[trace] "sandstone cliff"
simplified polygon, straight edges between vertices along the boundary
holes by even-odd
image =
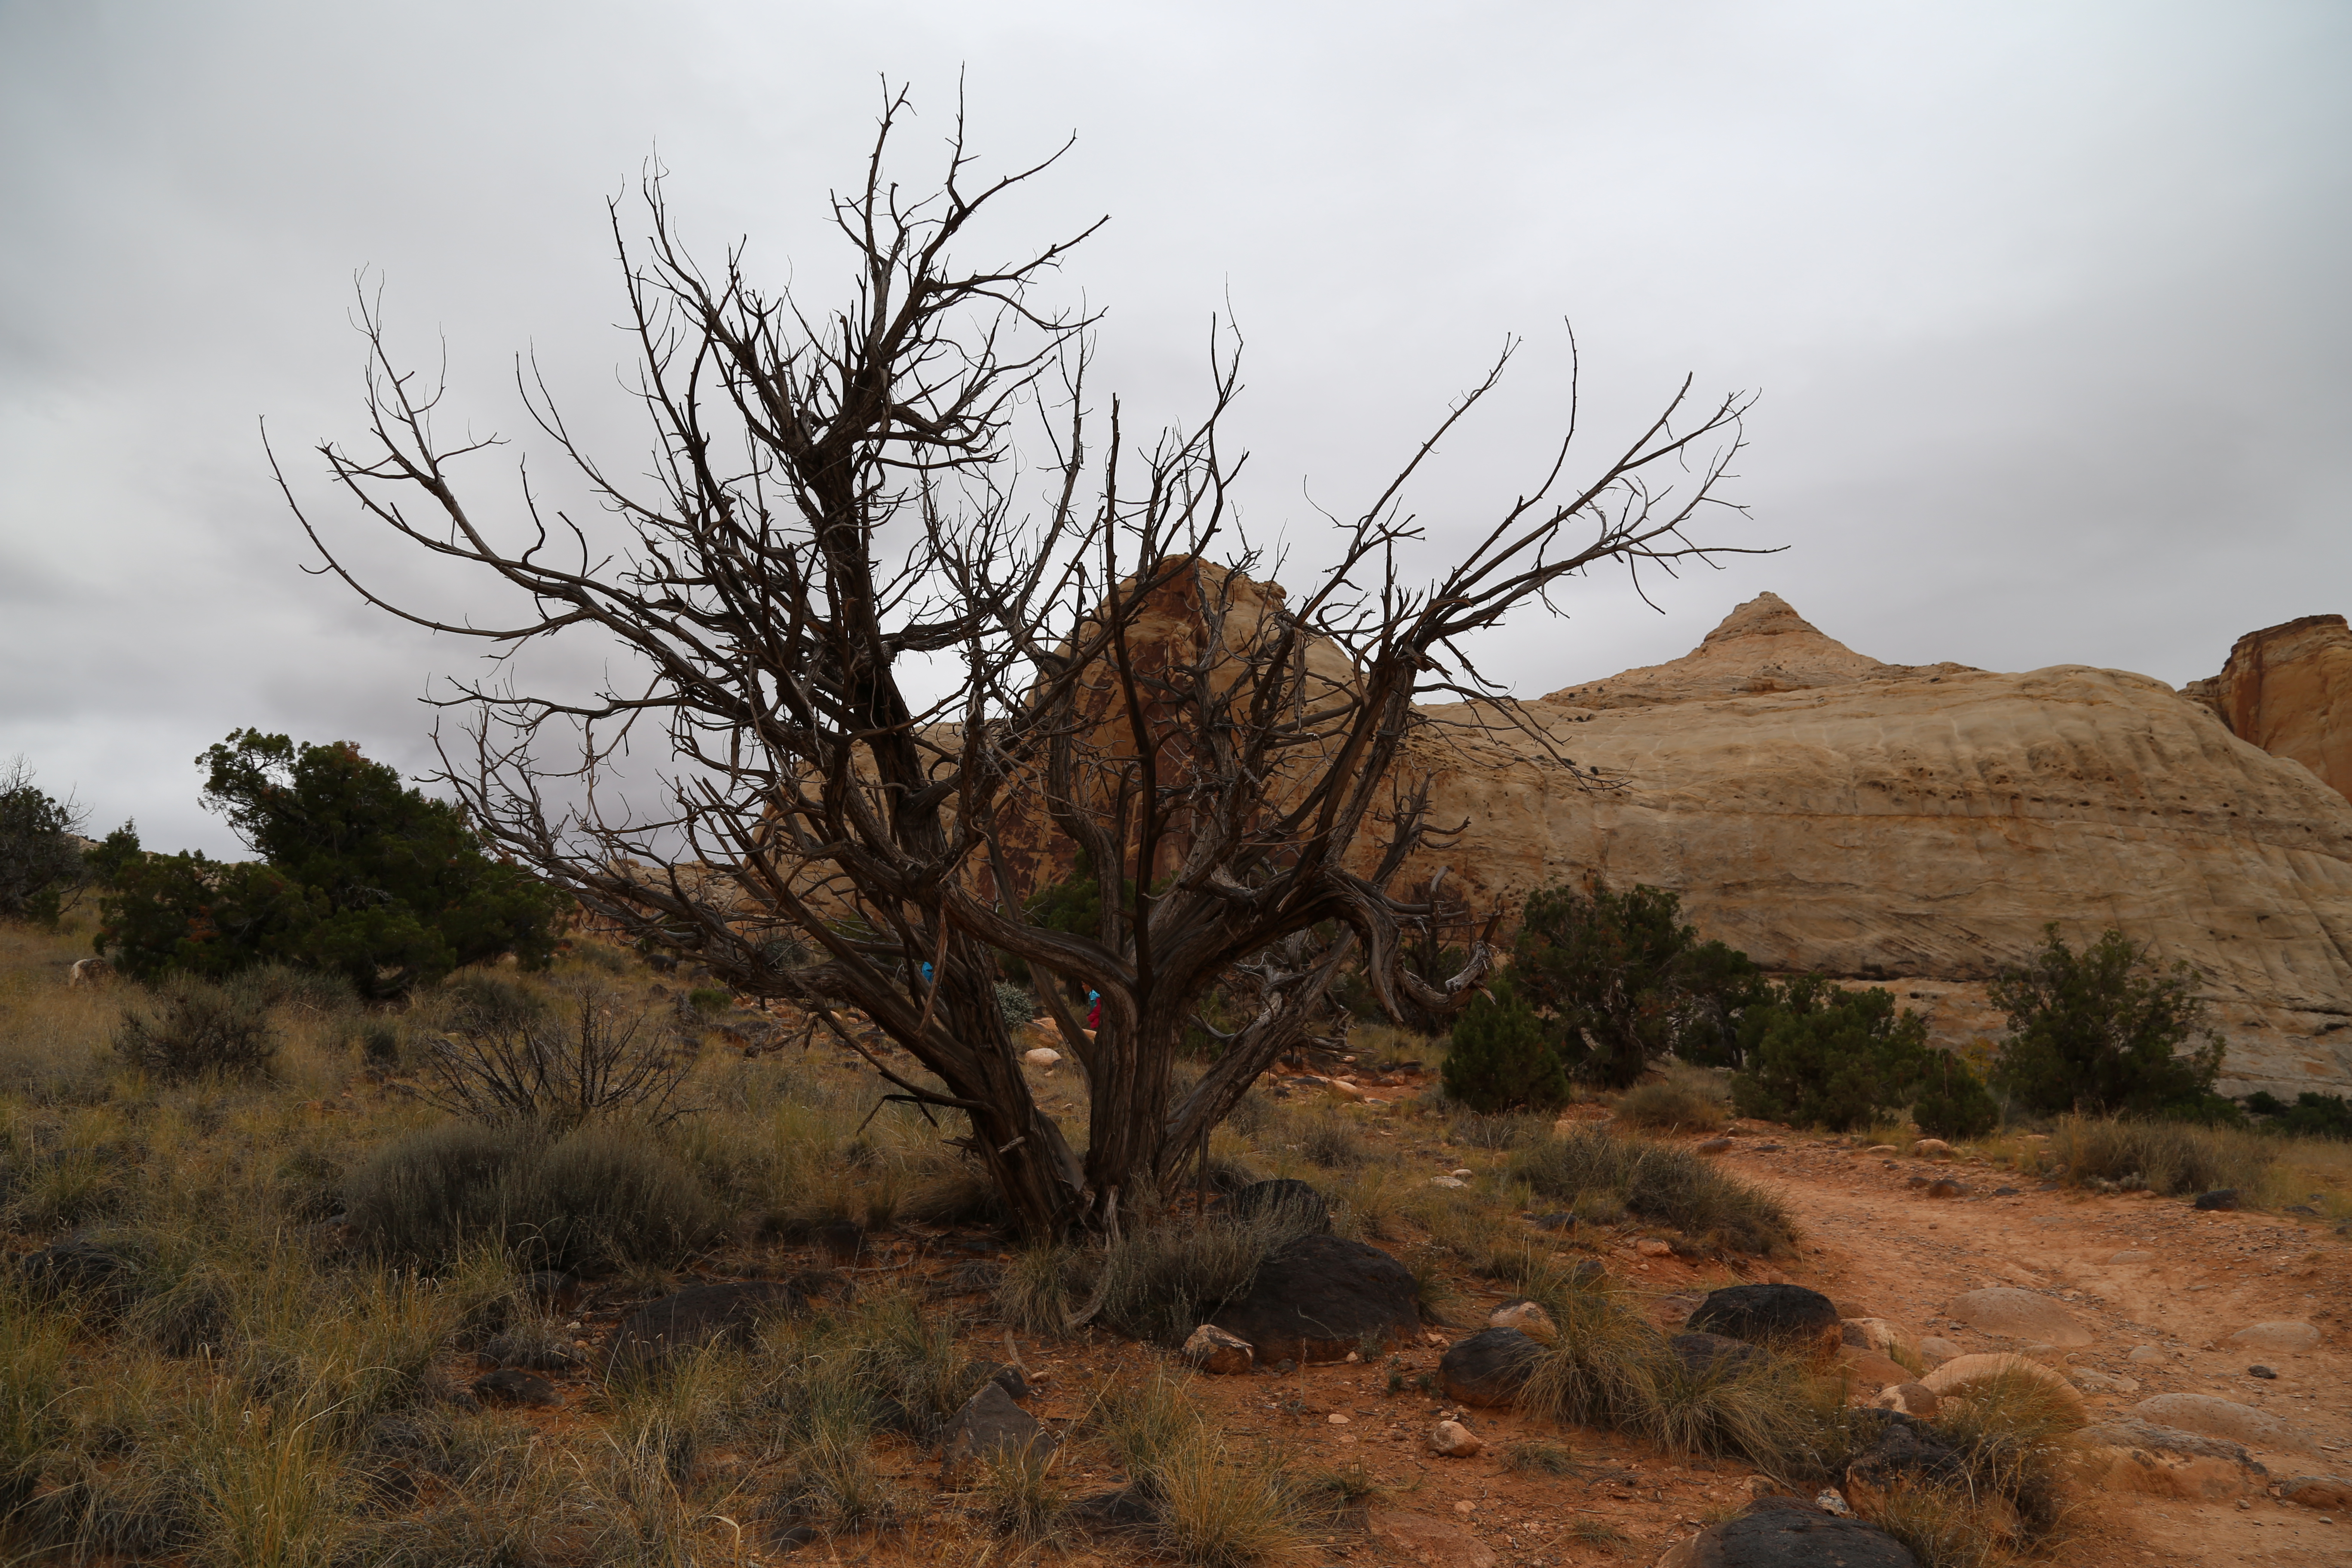
[[[2126,672],[2069,665],[2019,674],[1880,664],[1822,635],[1775,595],[1742,606],[1685,658],[1559,690],[1526,710],[1564,755],[1601,776],[1599,789],[1533,757],[1534,746],[1466,705],[1435,709],[1419,755],[1436,773],[1439,819],[1468,821],[1465,837],[1408,877],[1445,862],[1485,900],[1516,905],[1531,887],[1587,873],[1675,889],[1701,933],[1733,942],[1768,965],[1883,981],[1924,1011],[1947,1044],[2000,1032],[1981,985],[1999,965],[2025,958],[2051,920],[2078,943],[2111,924],[2206,971],[2230,1049],[2225,1089],[2343,1089],[2352,1081],[2352,805],[2301,761],[2271,754],[2163,683]],[[2352,641],[2336,667],[2322,650],[2263,667],[2352,673]]]
[[[2188,692],[2210,705],[2233,733],[2273,753],[2300,763],[2339,793],[2352,798],[2352,630],[2342,615],[2308,616],[2249,634],[2237,641],[2219,676],[2192,684]]]

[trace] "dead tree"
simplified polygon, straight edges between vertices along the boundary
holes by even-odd
[[[361,516],[410,545],[497,578],[530,606],[504,626],[397,605],[301,516],[325,566],[374,605],[421,626],[487,642],[499,662],[540,638],[602,637],[632,673],[582,697],[462,683],[442,701],[466,711],[463,744],[444,743],[446,776],[490,839],[629,934],[702,961],[740,991],[789,1000],[874,1064],[899,1097],[967,1120],[962,1141],[1033,1234],[1111,1228],[1140,1184],[1170,1181],[1300,1029],[1343,962],[1361,963],[1382,1001],[1443,1016],[1468,995],[1491,961],[1483,940],[1442,985],[1401,963],[1401,937],[1436,911],[1432,895],[1391,893],[1405,859],[1436,830],[1414,760],[1429,729],[1416,698],[1474,698],[1507,722],[1512,710],[1457,646],[1598,563],[1664,566],[1702,552],[1681,530],[1717,498],[1747,398],[1691,406],[1688,380],[1659,416],[1569,489],[1574,409],[1533,490],[1474,530],[1452,569],[1415,588],[1401,574],[1399,548],[1423,536],[1402,492],[1440,439],[1495,387],[1508,349],[1354,521],[1338,524],[1338,556],[1295,601],[1250,575],[1267,569],[1234,527],[1231,488],[1242,465],[1218,440],[1237,389],[1237,339],[1213,331],[1206,415],[1130,447],[1114,399],[1097,443],[1085,385],[1093,318],[1040,304],[1047,277],[1084,233],[1006,264],[967,270],[955,259],[980,214],[1055,161],[974,187],[959,118],[940,189],[910,200],[885,172],[904,96],[888,100],[861,185],[832,208],[858,268],[845,302],[826,310],[752,285],[740,247],[706,274],[676,241],[657,175],[644,187],[649,236],[633,246],[611,212],[655,442],[650,482],[623,481],[577,443],[536,374],[517,377],[534,416],[628,536],[611,556],[524,481],[508,527],[471,510],[454,470],[488,443],[436,435],[438,392],[397,367],[366,302],[372,446],[320,449]],[[1091,1138],[1082,1155],[1032,1100],[992,988],[1004,953],[1103,999],[1090,1043],[1061,987],[1040,984],[1088,1079]],[[1259,1005],[1194,1087],[1177,1094],[1172,1069],[1198,998],[1241,966]],[[1038,925],[1024,910],[1027,869],[1084,852],[1102,880],[1100,929],[1075,935]],[[625,805],[617,758],[659,729],[659,805]],[[921,1065],[870,1048],[868,1023]]]

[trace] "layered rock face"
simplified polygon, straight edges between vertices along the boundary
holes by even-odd
[[[1692,923],[1779,970],[1813,969],[1890,984],[1948,1045],[2002,1032],[1981,986],[2001,965],[2027,959],[2050,921],[2078,945],[2112,925],[2203,970],[2229,1048],[2225,1090],[2343,1089],[2352,1081],[2352,804],[2294,752],[2274,756],[2164,683],[2126,672],[2068,665],[2018,674],[1884,664],[1843,647],[1769,595],[1742,606],[1685,658],[1553,692],[1525,711],[1588,780],[1539,757],[1531,741],[1468,705],[1435,708],[1417,756],[1435,775],[1435,818],[1469,823],[1456,845],[1426,853],[1408,879],[1448,864],[1480,904],[1517,905],[1532,887],[1596,872],[1614,886],[1644,882],[1677,890]],[[2352,642],[2336,618],[2331,634],[2312,628],[2270,644],[2252,713],[2352,712],[2326,682],[2352,680]],[[2278,720],[2278,735],[2336,735],[2326,725]]]
[[[2308,616],[2249,634],[2236,642],[2221,673],[2210,680],[2192,683],[2188,692],[2212,706],[2233,733],[2274,754],[2301,763],[2341,795],[2352,797],[2352,630],[2342,615]]]

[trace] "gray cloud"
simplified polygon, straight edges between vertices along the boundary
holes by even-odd
[[[1108,309],[1098,381],[1154,418],[1197,408],[1206,321],[1230,298],[1249,337],[1250,519],[1311,566],[1320,524],[1302,499],[1357,505],[1511,331],[1528,342],[1494,409],[1449,447],[1416,499],[1438,549],[1522,484],[1558,424],[1573,317],[1598,434],[1624,426],[1692,370],[1703,389],[1763,388],[1739,492],[1755,516],[1734,538],[1790,548],[1660,585],[1661,616],[1605,579],[1568,595],[1571,621],[1504,628],[1486,656],[1528,692],[1683,652],[1734,603],[1769,586],[1865,652],[2011,668],[2083,661],[2191,679],[2251,627],[2347,605],[2347,175],[2352,15],[2331,4],[1323,5],[623,4],[91,4],[0,6],[0,741],[110,823],[135,812],[152,843],[229,847],[194,803],[195,752],[239,724],[353,739],[411,769],[427,763],[427,678],[473,670],[473,650],[391,624],[315,577],[264,465],[256,420],[267,414],[307,498],[338,519],[306,444],[359,435],[359,344],[347,327],[355,270],[381,278],[399,341],[427,363],[447,343],[453,422],[521,436],[510,356],[531,348],[604,450],[639,443],[613,374],[625,357],[602,208],[658,150],[684,221],[708,251],[748,233],[755,266],[821,298],[842,259],[824,237],[824,191],[855,175],[886,72],[919,94],[905,172],[922,177],[965,71],[979,150],[1005,165],[1080,133],[1065,166],[992,231],[1005,250],[1108,211],[1114,224],[1070,264],[1067,284]],[[476,588],[387,557],[394,581],[471,608]]]

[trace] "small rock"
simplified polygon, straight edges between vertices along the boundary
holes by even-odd
[[[2313,1324],[2299,1321],[2279,1321],[2252,1324],[2228,1336],[2229,1343],[2256,1350],[2292,1353],[2309,1352],[2318,1347],[2321,1336]]]
[[[1895,1323],[1880,1318],[1858,1315],[1843,1317],[1840,1325],[1841,1343],[1886,1355],[1906,1342],[1902,1332]]]
[[[1654,1258],[1670,1256],[1673,1251],[1672,1244],[1662,1239],[1643,1237],[1635,1242],[1635,1251],[1642,1256]]]
[[[2239,1190],[2224,1188],[2200,1194],[2193,1201],[2193,1208],[2200,1211],[2217,1212],[2234,1212],[2242,1207]]]
[[[1888,1144],[1877,1144],[1867,1148],[1862,1152],[1871,1155],[1893,1155],[1900,1152],[1895,1145]]]
[[[1490,1314],[1488,1327],[1516,1330],[1539,1343],[1549,1344],[1557,1339],[1557,1327],[1544,1308],[1532,1301],[1520,1300],[1506,1303]]]
[[[2248,1375],[2258,1379],[2273,1380],[2278,1376],[2274,1370],[2265,1365],[2255,1364],[2248,1367]]]
[[[1061,1058],[1060,1053],[1049,1047],[1039,1047],[1024,1051],[1023,1059],[1030,1066],[1042,1069],[1051,1068],[1058,1063]]]
[[[1250,1342],[1214,1325],[1206,1323],[1197,1326],[1183,1345],[1181,1353],[1199,1370],[1213,1375],[1231,1375],[1249,1373],[1255,1362],[1255,1348]]]
[[[2011,1186],[2001,1186],[1996,1188],[1992,1195],[1999,1197],[2019,1195],[2020,1190]]]
[[[1702,1142],[1695,1146],[1695,1152],[1701,1154],[1717,1154],[1727,1152],[1734,1147],[1733,1141],[1727,1138],[1717,1137]]]
[[[1485,1445],[1479,1437],[1458,1421],[1449,1419],[1438,1423],[1430,1433],[1429,1445],[1433,1452],[1443,1457],[1463,1458],[1474,1457],[1483,1451]]]
[[[560,1403],[555,1388],[547,1379],[519,1368],[505,1368],[478,1378],[471,1385],[472,1394],[487,1404],[549,1407]]]
[[[2145,1344],[2135,1347],[2128,1352],[2126,1359],[2137,1363],[2159,1363],[2170,1359],[2163,1350],[2152,1344]]]
[[[1873,1402],[1876,1407],[1911,1415],[1925,1420],[1931,1420],[1937,1413],[1940,1403],[1938,1395],[1924,1384],[1916,1382],[1908,1382],[1892,1385],[1882,1390]]]
[[[1351,1424],[1351,1418],[1343,1413],[1330,1413],[1327,1417],[1327,1423],[1335,1426],[1346,1426]]]
[[[1430,1184],[1435,1187],[1449,1189],[1464,1189],[1468,1184],[1463,1180],[1448,1175],[1441,1175],[1430,1178]]]
[[[1815,1499],[1816,1505],[1825,1513],[1841,1518],[1852,1518],[1853,1511],[1843,1495],[1834,1488],[1822,1489]]]
[[[1930,1179],[1923,1175],[1914,1175],[1906,1178],[1906,1185],[1909,1188],[1917,1189],[1925,1188],[1930,1184]]]
[[[1949,1199],[1961,1197],[1966,1190],[1960,1183],[1948,1179],[1938,1179],[1927,1187],[1927,1196],[1935,1199]]]
[[[960,1410],[950,1425],[941,1457],[943,1480],[950,1487],[961,1485],[972,1465],[984,1457],[1021,1452],[1041,1445],[1049,1451],[1056,1442],[1036,1419],[1020,1407],[1000,1385],[992,1382],[984,1384]]]
[[[1449,1173],[1452,1176],[1466,1179],[1475,1177],[1475,1170],[1468,1168],[1455,1168]]]
[[[1513,1328],[1489,1328],[1469,1335],[1447,1349],[1440,1361],[1439,1378],[1447,1396],[1465,1405],[1486,1407],[1509,1406],[1542,1354],[1541,1345],[1526,1334]]]
[[[2133,1265],[2155,1262],[2158,1257],[2155,1252],[2144,1249],[2126,1248],[2111,1255],[2107,1261],[2110,1265]]]
[[[1923,1157],[1937,1157],[1948,1155],[1953,1152],[1950,1144],[1943,1140],[1933,1138],[1924,1138],[1916,1142],[1912,1147],[1912,1153]]]
[[[2124,1393],[2136,1392],[2140,1385],[2137,1380],[2111,1374],[2094,1369],[2075,1369],[2073,1375],[2078,1385],[2085,1389],[2101,1393]]]

